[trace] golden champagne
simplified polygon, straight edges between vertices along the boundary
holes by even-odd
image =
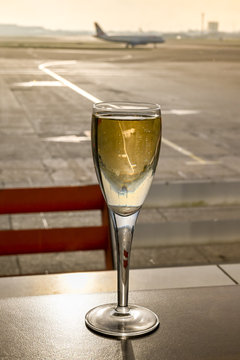
[[[108,113],[103,114],[99,113],[93,115],[92,128],[92,144],[94,161],[99,182],[107,202],[114,212],[120,215],[129,215],[139,210],[144,201],[152,182],[153,176],[157,165],[159,154],[161,138],[161,118],[159,114],[149,115],[125,114],[113,112],[114,114]]]

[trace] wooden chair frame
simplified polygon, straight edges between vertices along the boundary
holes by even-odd
[[[91,250],[104,249],[106,257],[106,269],[113,269],[111,239],[109,225],[108,211],[99,186],[97,185],[89,185],[87,186],[57,187],[35,188],[0,189],[0,214],[38,213],[45,212],[73,211],[88,210],[101,210],[102,218],[102,226],[96,226],[40,229],[14,230],[0,230],[0,255],[52,252],[83,250]]]

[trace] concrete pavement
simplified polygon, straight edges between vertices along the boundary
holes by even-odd
[[[130,99],[138,101],[146,100],[161,103],[163,112],[163,144],[153,187],[139,218],[133,248],[132,267],[145,267],[227,263],[240,261],[239,238],[239,183],[240,177],[239,146],[239,62],[239,46],[230,47],[223,42],[213,49],[207,45],[191,46],[167,44],[158,49],[125,50],[121,49],[86,50],[22,49],[0,48],[0,188],[90,184],[97,182],[92,162],[89,133],[91,117],[91,102],[41,71],[38,65],[51,61],[76,60],[76,64],[59,63],[50,68],[58,74],[102,100],[115,98],[121,100]],[[102,269],[104,263],[103,254],[91,252],[87,257],[87,253],[13,256],[0,258],[0,275],[5,275]],[[97,215],[70,213],[61,216],[54,214],[44,214],[49,227],[67,224],[74,226],[100,220]],[[37,214],[30,216],[0,216],[0,228],[34,227],[43,226],[42,215]],[[76,139],[85,137],[85,141],[73,142],[72,134]]]

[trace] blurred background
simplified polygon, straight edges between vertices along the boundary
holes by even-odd
[[[40,2],[34,0],[10,1],[0,0],[0,188],[14,188],[81,185],[97,183],[92,160],[90,134],[92,104],[97,101],[120,100],[146,101],[160,104],[162,109],[163,137],[160,158],[152,189],[140,214],[134,239],[131,265],[135,268],[217,264],[240,262],[240,134],[239,121],[240,105],[239,101],[240,79],[240,3],[236,0],[207,1],[171,0],[167,2],[136,0],[110,1],[44,0]],[[13,275],[98,270],[104,269],[104,252],[100,251],[0,256],[0,276]],[[100,224],[100,211],[81,213],[76,212],[21,215],[0,215],[0,229],[43,228],[92,225]],[[102,28],[103,38],[97,38],[95,22]]]

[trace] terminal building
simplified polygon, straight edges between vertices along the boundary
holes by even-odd
[[[219,23],[215,21],[212,21],[208,22],[208,32],[213,33],[215,33],[219,31]]]

